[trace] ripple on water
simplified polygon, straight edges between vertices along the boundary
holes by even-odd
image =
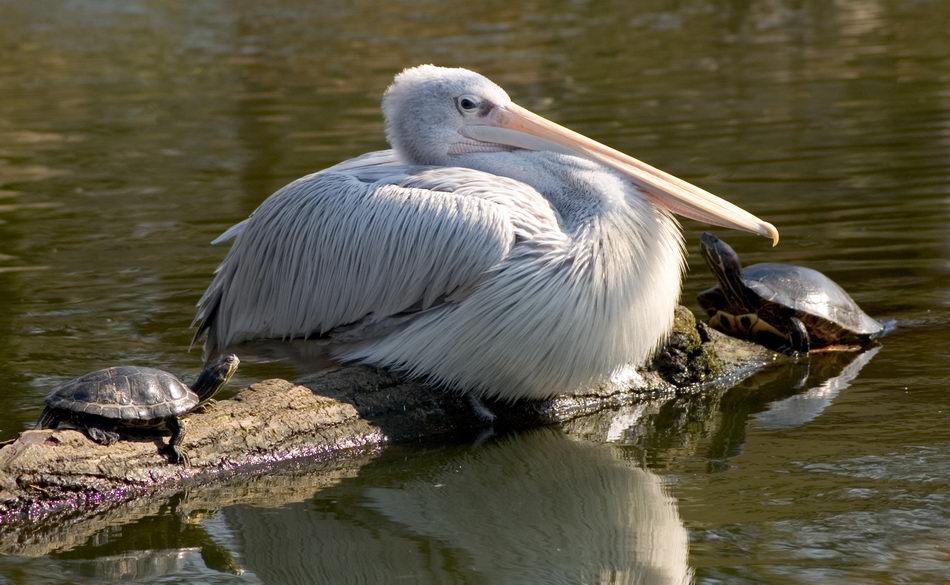
[[[936,443],[932,445],[906,447],[883,454],[865,455],[818,462],[800,461],[792,465],[807,473],[796,481],[801,495],[796,507],[771,505],[765,516],[755,513],[743,522],[732,520],[725,524],[691,529],[691,553],[697,561],[697,583],[819,583],[887,582],[897,574],[908,583],[946,583],[950,577],[950,525],[947,521],[947,510],[950,503],[950,444]]]
[[[948,496],[944,495],[919,499],[913,503],[894,501],[895,506],[825,515],[806,519],[799,518],[768,523],[757,526],[728,526],[714,530],[693,532],[693,542],[742,552],[722,553],[718,558],[728,560],[728,565],[701,570],[696,583],[764,583],[781,582],[804,583],[849,583],[888,578],[893,575],[901,575],[910,583],[938,583],[950,580],[950,527],[944,519]]]
[[[804,470],[817,473],[826,473],[863,479],[916,482],[930,484],[940,484],[945,486],[950,475],[950,445],[940,445],[936,446],[919,446],[905,452],[899,452],[886,455],[870,455],[834,462],[810,463],[800,461],[799,466]]]
[[[916,575],[920,582],[940,582],[950,577],[950,550],[945,546],[950,540],[950,527],[943,516],[948,499],[944,497],[937,501],[925,500],[915,507],[857,511],[833,515],[809,521],[797,520],[776,523],[772,526],[784,543],[770,545],[774,550],[786,553],[792,558],[799,560],[836,560],[863,573],[900,574],[907,576]],[[784,574],[802,576],[798,569],[794,569]]]

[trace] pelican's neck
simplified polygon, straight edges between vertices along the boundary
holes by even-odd
[[[612,170],[586,159],[553,153],[518,150],[510,152],[469,154],[455,163],[521,181],[534,187],[558,213],[562,230],[567,237],[565,252],[593,271],[590,276],[605,279],[613,285],[623,284],[614,291],[626,296],[645,282],[664,285],[643,288],[647,290],[663,290],[660,297],[650,299],[645,306],[660,307],[664,301],[661,295],[671,295],[673,304],[678,297],[680,276],[684,267],[683,240],[678,224],[671,214],[651,203],[634,184]]]
[[[607,168],[582,158],[549,152],[517,150],[512,152],[469,153],[455,157],[449,164],[453,166],[462,166],[514,179],[529,185],[545,197],[560,216],[565,231],[570,233],[598,219],[609,211],[625,204],[625,193],[630,187],[629,183]]]

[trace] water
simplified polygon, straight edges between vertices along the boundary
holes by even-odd
[[[847,289],[869,314],[897,323],[874,356],[818,356],[806,363],[763,372],[723,394],[649,417],[638,411],[618,413],[587,440],[549,430],[468,443],[392,449],[328,469],[290,469],[282,476],[215,488],[233,506],[208,505],[195,493],[118,512],[107,527],[69,526],[46,536],[51,545],[0,557],[2,583],[99,582],[137,575],[141,582],[284,583],[343,582],[672,582],[692,574],[697,583],[934,582],[950,580],[950,399],[945,389],[950,370],[950,51],[950,5],[936,1],[840,0],[836,2],[648,1],[610,8],[588,2],[360,3],[341,8],[306,2],[7,2],[0,4],[0,375],[0,439],[12,438],[37,418],[42,397],[52,385],[92,369],[123,362],[158,364],[188,376],[197,373],[200,356],[189,350],[191,310],[223,252],[207,242],[252,211],[267,194],[298,176],[384,145],[377,100],[396,70],[423,62],[464,65],[493,77],[521,104],[716,192],[780,226],[781,246],[735,233],[721,233],[747,261],[797,262],[824,271]],[[691,270],[685,284],[684,303],[711,282],[697,252],[699,225],[687,223]],[[245,361],[238,382],[294,373],[285,363],[261,357]]]

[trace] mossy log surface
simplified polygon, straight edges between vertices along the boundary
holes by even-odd
[[[198,484],[203,492],[224,481],[266,476],[275,463],[292,459],[316,461],[353,457],[384,444],[413,442],[445,434],[471,432],[487,426],[517,428],[575,421],[604,410],[700,392],[711,385],[728,386],[779,357],[761,347],[728,338],[698,325],[688,310],[680,306],[673,335],[650,366],[582,394],[556,396],[550,400],[487,404],[497,418],[492,422],[480,415],[468,397],[402,379],[387,372],[359,366],[345,367],[309,376],[295,383],[275,378],[250,385],[231,399],[215,402],[184,417],[185,437],[183,446],[192,461],[189,467],[169,464],[158,448],[168,437],[137,437],[108,446],[97,445],[80,432],[72,429],[27,431],[0,450],[0,536],[4,551],[18,550],[39,538],[54,517],[71,523],[90,516],[101,515],[130,499],[170,492]]]

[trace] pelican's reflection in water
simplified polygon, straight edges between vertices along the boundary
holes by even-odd
[[[474,447],[443,449],[427,453],[393,450],[361,470],[359,476],[317,493],[312,502],[273,509],[234,507],[224,511],[246,568],[266,583],[435,583],[458,582],[515,583],[610,583],[677,584],[689,582],[688,537],[673,502],[656,475],[620,459],[615,448],[573,440],[553,430],[545,429],[508,437]]]

